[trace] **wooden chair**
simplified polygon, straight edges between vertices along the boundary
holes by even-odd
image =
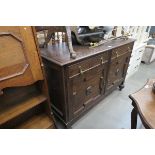
[[[147,81],[147,82],[144,86],[144,87],[140,89],[140,90],[133,94],[129,95],[129,97],[132,101],[133,109],[131,113],[131,129],[136,129],[137,123],[137,115],[139,114],[141,120],[145,128],[150,129],[151,129],[155,128],[155,93],[153,93],[152,88],[153,84],[155,81],[155,79],[151,79]]]

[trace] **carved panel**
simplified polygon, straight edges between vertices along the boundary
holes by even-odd
[[[24,52],[25,52],[24,46],[22,40],[16,35],[10,32],[0,32],[0,81],[1,81],[18,76],[24,73],[26,70],[29,64],[28,63]]]

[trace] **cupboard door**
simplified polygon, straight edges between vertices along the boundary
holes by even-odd
[[[128,66],[128,65],[130,58],[131,53],[127,53],[117,58],[111,60],[110,68],[108,74],[108,80],[106,88],[108,90],[112,88],[114,86],[123,81],[126,75],[127,70]]]
[[[105,67],[106,69],[105,64],[104,66],[100,66],[93,69],[83,74],[70,79],[69,84],[69,98],[73,113],[73,117],[77,116],[78,115],[86,108],[92,105],[96,99],[100,97],[104,92],[105,80],[105,72],[106,74]]]
[[[38,52],[37,50],[32,27],[12,27],[10,26],[8,27],[4,26],[6,27],[0,27],[0,90],[7,87],[20,86],[28,85],[33,83],[38,80],[42,80],[43,78],[40,61],[39,60]]]
[[[22,75],[27,69],[29,65],[26,55],[25,50],[24,44],[21,37],[18,35],[12,32],[6,31],[1,31],[0,34],[0,81],[2,81],[15,77],[19,75]]]

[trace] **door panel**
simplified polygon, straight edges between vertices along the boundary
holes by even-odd
[[[108,82],[106,88],[108,90],[110,89],[118,83],[121,82],[124,78],[125,77],[128,66],[128,64],[130,57],[131,53],[127,53],[114,59],[112,59],[110,66],[110,68],[108,74]]]
[[[7,79],[12,78],[16,76],[18,76],[24,73],[29,65],[27,59],[25,55],[26,55],[23,44],[23,41],[15,35],[10,32],[0,32],[0,82]]]
[[[70,104],[72,104],[73,116],[75,116],[81,113],[86,107],[90,106],[95,102],[91,102],[93,101],[100,97],[103,93],[104,94],[105,79],[105,75],[106,71],[105,72],[106,65],[99,66],[91,70],[86,72],[82,75],[77,76],[69,80],[69,92]]]
[[[42,80],[43,78],[40,61],[39,58],[34,37],[34,33],[33,32],[32,27],[15,27],[7,26],[9,27],[4,26],[6,27],[0,27],[0,90],[7,87],[22,86],[28,85],[33,83],[38,80]]]

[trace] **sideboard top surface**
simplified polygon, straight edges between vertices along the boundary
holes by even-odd
[[[50,45],[46,48],[42,48],[40,49],[41,53],[41,56],[46,59],[54,63],[55,63],[60,66],[63,66],[83,59],[100,53],[103,52],[113,49],[118,47],[135,41],[134,39],[122,40],[124,39],[118,39],[110,41],[109,41],[105,43],[104,44],[94,48],[91,48],[87,46],[81,46],[79,45],[73,46],[74,50],[75,51],[77,55],[76,59],[74,59],[70,58],[70,56],[67,45],[65,42],[61,43],[58,43],[54,45]]]

